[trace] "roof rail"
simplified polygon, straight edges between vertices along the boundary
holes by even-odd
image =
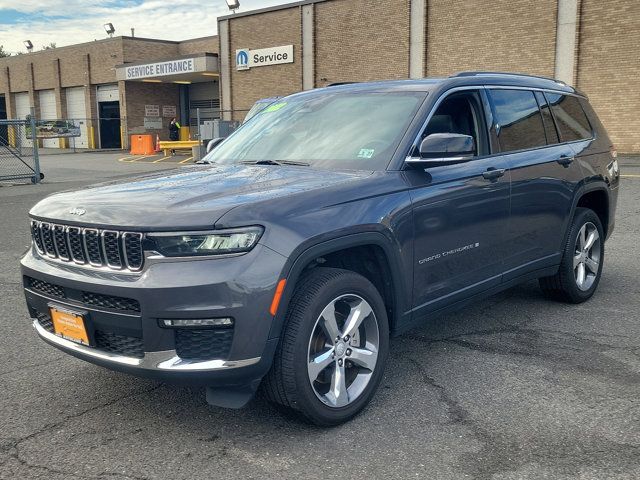
[[[563,81],[552,78],[541,76],[527,74],[508,72],[486,71],[461,71],[463,72],[458,72],[450,76],[449,78],[461,77],[484,76],[504,75],[522,77],[534,78],[552,81],[562,85],[567,85]]]

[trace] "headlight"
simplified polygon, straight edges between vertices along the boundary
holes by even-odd
[[[246,252],[252,249],[259,240],[263,232],[263,228],[256,226],[236,229],[205,232],[171,233],[149,234],[148,238],[155,243],[154,248],[163,255],[169,257],[215,255]]]

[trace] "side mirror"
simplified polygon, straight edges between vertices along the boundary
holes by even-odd
[[[406,164],[415,165],[424,168],[431,166],[440,166],[451,165],[468,161],[472,159],[475,151],[475,143],[473,137],[468,135],[451,133],[435,133],[429,135],[423,139],[419,147],[420,158],[410,158],[406,160]]]
[[[224,137],[217,137],[219,138],[215,138],[208,142],[206,149],[206,153],[208,153],[211,151],[226,138]]]

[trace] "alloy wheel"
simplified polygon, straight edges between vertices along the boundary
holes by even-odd
[[[582,291],[586,291],[590,289],[594,283],[598,275],[601,256],[601,240],[596,226],[592,222],[588,222],[583,225],[578,234],[575,245],[575,251],[573,261],[574,274],[577,287]]]
[[[346,294],[335,298],[323,309],[316,322],[312,331],[308,348],[308,363],[307,368],[309,380],[316,396],[325,404],[334,408],[344,407],[352,403],[363,393],[370,381],[376,367],[380,342],[380,334],[376,317],[369,303],[358,295]]]

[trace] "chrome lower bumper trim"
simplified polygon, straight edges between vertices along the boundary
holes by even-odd
[[[72,351],[85,356],[116,364],[124,365],[148,370],[165,371],[176,371],[191,372],[224,370],[249,366],[256,364],[260,361],[261,357],[239,360],[215,360],[195,361],[183,359],[178,356],[175,350],[170,350],[154,352],[146,352],[143,358],[128,357],[105,352],[69,341],[49,332],[40,326],[37,320],[33,321],[33,326],[40,337],[47,342],[64,350]]]

